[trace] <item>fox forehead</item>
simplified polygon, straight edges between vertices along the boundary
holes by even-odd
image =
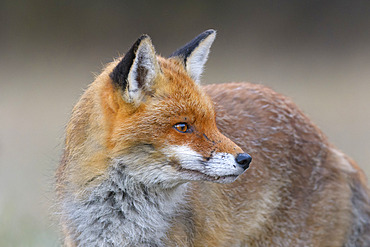
[[[200,86],[191,79],[186,71],[180,61],[173,59],[166,59],[158,57],[159,64],[160,64],[163,75],[163,83],[158,83],[159,86],[168,92],[164,92],[167,101],[172,108],[176,109],[175,114],[182,114],[186,113],[192,115],[198,115],[199,118],[205,116],[213,118],[214,116],[214,108],[212,100],[204,93]],[[162,92],[161,88],[156,89],[160,95]]]
[[[111,91],[117,97],[104,96],[105,100],[109,100],[114,99],[114,105],[117,105],[119,109],[112,115],[112,111],[107,111],[106,116],[110,115],[106,120],[108,125],[112,125],[112,131],[108,142],[113,142],[126,140],[130,139],[139,141],[150,137],[151,139],[155,138],[156,133],[163,135],[164,130],[170,126],[178,122],[187,122],[190,124],[196,124],[197,129],[211,129],[215,128],[215,114],[213,102],[203,91],[200,86],[189,77],[180,62],[174,59],[167,59],[157,56],[161,68],[162,76],[157,78],[153,94],[134,111],[129,110],[131,104],[126,104],[120,96],[120,90],[112,86]],[[109,65],[107,73],[113,68]],[[109,79],[105,82],[112,85]]]
[[[125,110],[123,111],[118,111],[119,114],[123,114],[127,118],[132,117],[129,115],[136,115],[142,118],[146,115],[153,116],[154,119],[159,116],[168,118],[187,117],[187,121],[194,121],[205,118],[210,119],[214,119],[215,113],[213,102],[203,91],[200,86],[191,79],[183,68],[179,61],[172,59],[166,59],[158,56],[158,60],[162,71],[162,76],[155,79],[157,80],[152,97],[142,104],[135,112]],[[117,104],[124,108],[128,108],[131,106],[126,104],[121,104],[122,98],[116,96]]]

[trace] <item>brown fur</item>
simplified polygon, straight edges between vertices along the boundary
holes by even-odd
[[[64,158],[57,172],[57,189],[59,200],[69,193],[82,198],[86,196],[87,190],[105,179],[110,159],[122,155],[138,142],[150,143],[156,147],[184,142],[190,143],[191,147],[206,157],[211,155],[212,150],[220,150],[234,154],[246,151],[254,158],[249,170],[231,184],[217,184],[206,182],[192,182],[188,191],[189,202],[184,207],[184,213],[173,219],[168,246],[345,246],[353,234],[354,216],[354,206],[361,202],[363,214],[369,215],[369,198],[365,176],[355,163],[330,144],[325,136],[289,99],[263,86],[246,83],[234,83],[204,86],[204,91],[189,78],[178,60],[158,58],[163,74],[157,81],[155,91],[156,96],[166,98],[166,104],[172,104],[171,110],[156,118],[162,107],[150,108],[150,99],[136,109],[121,99],[122,92],[113,85],[109,75],[118,61],[110,64],[88,89],[74,108],[72,117],[67,127]],[[198,132],[184,137],[167,130],[164,126],[182,122],[186,118],[196,125]],[[69,230],[65,228],[66,246],[75,246],[68,241]],[[354,192],[360,189],[362,194],[354,199]],[[363,236],[369,235],[369,229],[365,227]],[[209,96],[215,104],[208,100],[198,100]],[[213,141],[207,141],[203,134]]]
[[[202,196],[210,196],[205,193],[200,193],[195,196],[200,212],[220,212],[220,230],[201,234],[198,246],[223,246],[232,243],[232,239],[243,239],[242,235],[249,233],[244,243],[250,246],[343,246],[347,239],[352,223],[352,183],[357,180],[359,186],[366,188],[363,172],[330,144],[322,133],[289,99],[262,86],[244,83],[230,83],[232,84],[210,85],[204,87],[217,105],[217,121],[220,131],[253,156],[254,160],[250,170],[234,183],[226,185],[215,185],[228,200],[216,197],[217,201],[203,203]],[[195,221],[202,222],[207,217],[203,215]],[[261,205],[265,198],[271,205]],[[224,240],[218,236],[229,233]],[[206,243],[218,240],[219,242],[212,245]],[[210,228],[201,228],[204,232]],[[215,204],[217,209],[211,209]],[[271,129],[278,126],[278,130]],[[232,229],[225,229],[225,225]]]

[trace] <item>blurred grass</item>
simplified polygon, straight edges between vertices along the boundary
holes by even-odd
[[[37,246],[60,246],[56,232],[56,228],[51,227],[50,222],[48,223],[40,221],[40,217],[45,217],[44,215],[40,215],[39,217],[35,217],[29,214],[25,214],[21,212],[15,210],[16,206],[14,204],[14,200],[11,203],[5,204],[0,212],[0,246],[6,247],[7,246],[16,246],[20,247]]]

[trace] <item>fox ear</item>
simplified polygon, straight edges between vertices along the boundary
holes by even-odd
[[[126,102],[138,105],[143,101],[145,96],[151,93],[154,82],[160,71],[155,51],[150,38],[148,35],[142,35],[134,44],[114,69],[110,75],[111,78],[116,85],[123,90],[123,97]]]
[[[211,29],[202,33],[196,37],[184,46],[173,53],[170,57],[177,57],[181,59],[188,73],[193,80],[199,83],[201,75],[204,69],[204,66],[208,58],[209,52],[210,52],[210,48],[216,36],[216,31]]]

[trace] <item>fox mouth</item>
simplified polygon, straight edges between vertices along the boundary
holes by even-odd
[[[189,175],[191,181],[192,180],[204,180],[219,183],[230,183],[236,180],[239,175],[232,174],[220,176],[215,176],[203,173],[203,172],[197,170],[193,170],[184,168],[180,167],[182,168],[179,168],[179,171],[188,175]]]
[[[163,150],[163,153],[168,157],[168,165],[172,166],[178,173],[178,177],[183,181],[209,181],[219,183],[233,183],[246,169],[238,164],[234,155],[227,153],[212,153],[214,154],[205,161],[203,156],[187,146],[171,146]]]

